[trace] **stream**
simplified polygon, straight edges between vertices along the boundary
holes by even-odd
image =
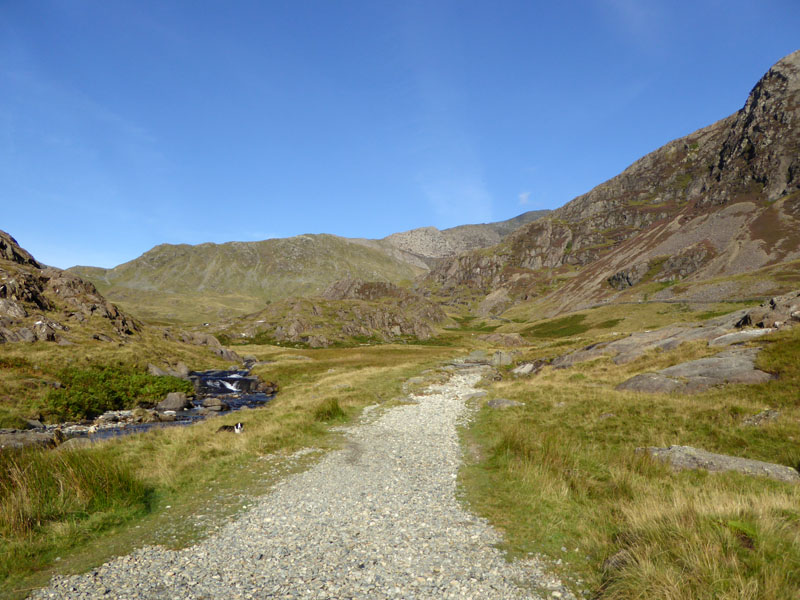
[[[162,414],[174,413],[174,420],[143,423],[125,422],[125,417],[133,414],[133,411],[117,411],[101,415],[95,423],[105,421],[104,417],[108,417],[107,424],[98,425],[97,430],[89,434],[89,426],[77,425],[62,429],[68,437],[90,437],[93,441],[148,431],[157,428],[190,425],[211,416],[225,415],[243,408],[258,408],[268,403],[275,395],[256,391],[262,383],[258,377],[251,376],[248,370],[210,370],[188,373],[194,386],[196,395],[191,401],[191,407],[180,411],[166,411]],[[219,399],[223,404],[222,410],[213,410],[203,405],[210,398]],[[117,414],[120,418],[117,422],[112,421]]]

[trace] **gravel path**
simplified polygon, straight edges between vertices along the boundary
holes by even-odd
[[[469,415],[464,398],[474,391],[481,374],[473,369],[454,374],[447,383],[428,388],[422,396],[411,397],[418,403],[390,409],[374,421],[346,429],[346,448],[331,452],[307,471],[282,480],[269,494],[257,499],[253,507],[201,543],[179,551],[150,546],[106,564],[85,575],[53,578],[50,588],[35,591],[32,598],[190,598],[541,598],[534,589],[548,597],[569,598],[573,597],[535,561],[508,563],[494,546],[501,538],[484,520],[464,511],[455,497],[457,472],[462,457],[455,426]]]

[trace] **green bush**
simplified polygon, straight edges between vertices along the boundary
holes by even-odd
[[[67,367],[56,373],[63,387],[49,391],[45,399],[45,410],[52,419],[62,420],[92,418],[109,410],[131,409],[141,404],[151,404],[160,400],[168,393],[179,391],[189,393],[193,390],[191,383],[174,377],[159,377],[124,367],[100,366],[93,366],[86,368]]]

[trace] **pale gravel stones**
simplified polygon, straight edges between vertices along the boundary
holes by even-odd
[[[480,377],[480,367],[456,373],[446,384],[431,386],[423,395],[412,397],[417,402],[388,410],[373,422],[348,429],[345,448],[328,454],[309,470],[281,481],[271,493],[258,499],[251,509],[204,541],[178,552],[150,546],[110,562],[86,575],[53,579],[50,588],[34,592],[32,598],[107,598],[134,599],[157,598],[442,598],[541,598],[534,589],[548,597],[573,598],[536,560],[508,564],[494,545],[502,538],[486,521],[464,511],[456,498],[456,479],[462,456],[455,426],[469,416],[465,398],[477,391],[474,387]]]

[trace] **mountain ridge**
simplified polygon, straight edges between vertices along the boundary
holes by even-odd
[[[426,277],[426,285],[448,291],[464,288],[487,294],[503,288],[517,301],[539,300],[549,304],[547,315],[632,296],[639,284],[702,280],[717,277],[731,277],[800,258],[800,50],[781,59],[755,85],[740,111],[679,139],[674,140],[634,162],[620,174],[599,185],[537,221],[519,228],[498,246],[443,259]],[[676,296],[677,286],[661,291],[643,285],[641,294],[659,292],[662,298]],[[720,298],[730,291],[721,287],[718,293],[706,289],[707,298]],[[764,285],[764,294],[781,287]]]
[[[407,284],[428,270],[439,257],[419,246],[400,244],[390,236],[382,239],[346,238],[329,234],[302,234],[297,236],[252,242],[201,243],[197,245],[181,244],[160,244],[135,259],[109,269],[78,265],[67,270],[91,281],[110,299],[145,318],[153,320],[198,322],[216,320],[228,316],[228,312],[244,314],[260,310],[266,303],[291,297],[320,295],[332,282],[342,279],[369,280]],[[535,218],[539,213],[531,212],[497,223],[461,226],[437,233],[460,247],[483,247],[517,223]]]

